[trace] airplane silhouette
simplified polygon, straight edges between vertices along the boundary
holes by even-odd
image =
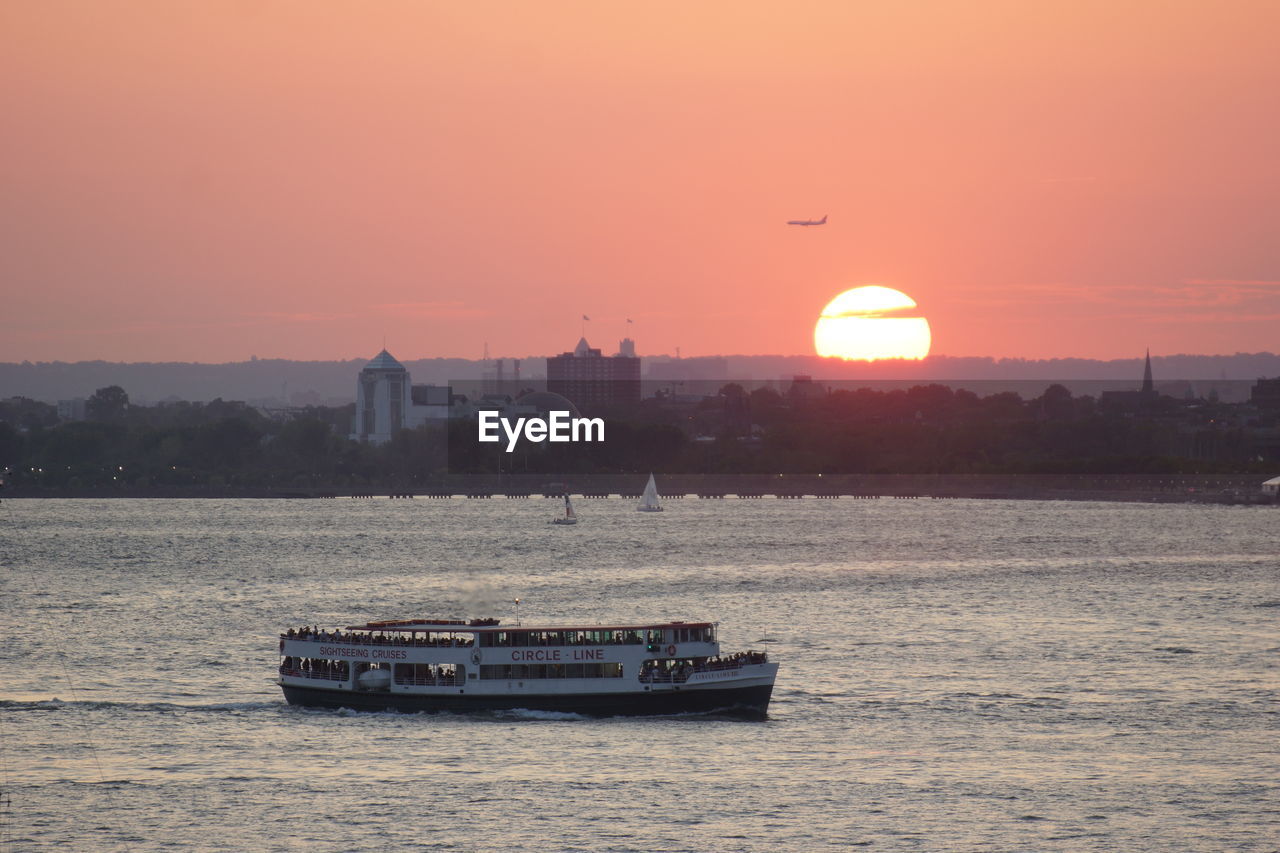
[[[821,220],[791,220],[785,223],[789,225],[806,226],[812,226],[825,225],[827,222],[827,215],[824,215]]]

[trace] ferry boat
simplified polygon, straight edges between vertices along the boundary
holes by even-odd
[[[718,622],[672,622],[606,625],[504,626],[496,619],[454,620],[426,619],[373,622],[336,629],[294,628],[280,635],[279,685],[288,704],[372,711],[426,712],[529,709],[599,716],[625,716],[718,712],[750,718],[765,718],[778,666],[756,650],[722,656],[717,638]]]

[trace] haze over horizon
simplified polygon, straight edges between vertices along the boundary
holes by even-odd
[[[9,118],[0,170],[0,361],[231,362],[257,357],[305,361],[370,358],[383,344],[403,361],[431,358],[564,352],[582,335],[609,354],[629,335],[642,353],[811,355],[818,312],[841,290],[874,282],[909,293],[933,331],[933,354],[955,357],[1129,359],[1145,351],[1212,355],[1272,351],[1280,308],[1280,64],[1273,58],[1280,3],[1014,2],[896,4],[890,0],[613,5],[591,3],[447,5],[172,4],[135,2],[10,4],[0,11],[0,107]],[[788,228],[785,221],[826,216],[822,227]]]
[[[1038,358],[980,356],[952,356],[935,353],[920,359],[900,358],[869,361],[820,356],[813,353],[716,353],[677,356],[671,353],[641,353],[637,356],[648,361],[721,359],[736,360],[804,360],[830,366],[835,374],[848,373],[872,377],[880,371],[893,376],[906,370],[914,375],[927,376],[929,364],[986,362],[995,365],[1019,363],[1032,364],[1075,363],[1103,365],[1141,363],[1145,353],[1100,359],[1065,356]],[[216,366],[272,362],[307,363],[360,363],[371,360],[377,351],[368,354],[299,359],[252,354],[245,358],[236,358],[219,361],[182,361],[174,359],[155,359],[131,361],[116,361],[98,358],[76,359],[23,359],[19,361],[0,361],[0,365],[10,366],[102,363],[124,365],[162,364]],[[388,345],[387,350],[401,362],[447,361],[486,364],[497,359],[539,361],[558,353],[527,353],[493,352],[488,360],[467,355],[450,354],[402,357]],[[1280,356],[1268,349],[1255,352],[1213,353],[1151,353],[1153,362],[1164,360],[1201,360],[1208,362],[1223,360],[1274,359]]]

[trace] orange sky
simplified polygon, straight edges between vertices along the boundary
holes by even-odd
[[[813,322],[836,292],[874,282],[910,293],[932,325],[935,354],[1041,358],[1275,350],[1280,307],[1280,2],[857,2],[335,2],[42,2],[0,4],[0,360],[219,361],[369,357],[385,343],[402,360],[437,355],[538,355],[571,348],[588,313],[587,337],[610,353],[629,329],[642,354],[812,353]],[[828,226],[796,229],[784,221],[826,215]]]

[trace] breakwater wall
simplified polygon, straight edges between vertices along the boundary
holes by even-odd
[[[1262,504],[1277,502],[1274,496],[1262,494],[1261,483],[1268,477],[1259,475],[999,475],[887,474],[760,475],[744,474],[657,474],[658,488],[663,497],[716,498],[974,498],[1024,500],[1101,500]],[[364,485],[278,488],[214,486],[55,489],[9,488],[0,497],[24,498],[47,497],[261,498],[432,497],[531,497],[568,493],[585,499],[640,496],[649,475],[645,474],[561,476],[533,475],[464,475]]]

